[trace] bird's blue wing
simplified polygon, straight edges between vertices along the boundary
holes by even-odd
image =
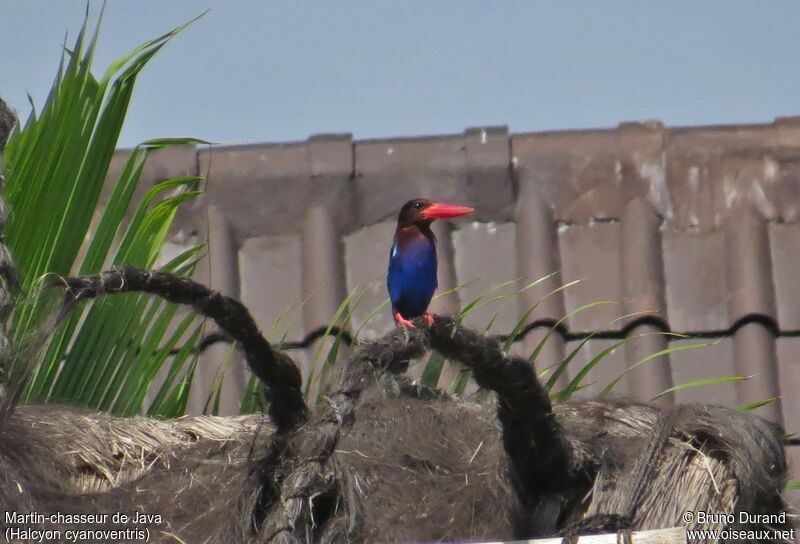
[[[435,247],[425,240],[417,243],[409,243],[400,249],[397,243],[393,244],[390,254],[387,284],[392,304],[393,311],[398,311],[405,317],[414,317],[422,314],[426,311],[437,285],[436,260]]]

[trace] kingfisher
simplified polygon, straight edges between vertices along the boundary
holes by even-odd
[[[405,203],[400,211],[390,253],[387,280],[387,285],[392,306],[392,314],[396,324],[414,329],[411,319],[422,316],[428,324],[433,324],[433,317],[426,311],[437,287],[437,265],[436,240],[430,226],[433,220],[459,217],[472,212],[474,208],[432,202],[425,199],[414,199]]]

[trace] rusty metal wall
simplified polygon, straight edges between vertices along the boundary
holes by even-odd
[[[791,393],[800,385],[800,118],[782,118],[765,125],[668,128],[656,122],[623,124],[614,129],[520,134],[510,135],[505,127],[474,128],[453,136],[355,141],[348,135],[314,135],[305,142],[177,149],[156,153],[145,174],[148,182],[191,172],[209,176],[205,195],[179,216],[173,240],[174,250],[208,236],[209,254],[197,277],[245,302],[272,339],[295,338],[327,322],[351,289],[364,288],[360,304],[352,309],[351,328],[367,338],[381,334],[393,326],[387,309],[366,320],[385,298],[384,274],[396,213],[405,200],[419,196],[476,207],[471,220],[438,225],[441,291],[467,283],[466,287],[435,302],[434,312],[451,312],[503,282],[515,280],[491,295],[505,295],[555,271],[552,277],[515,298],[504,297],[473,312],[466,322],[481,328],[493,319],[492,331],[507,333],[529,308],[560,285],[580,278],[580,283],[544,300],[527,319],[543,324],[515,350],[528,355],[553,322],[570,315],[540,354],[539,367],[557,362],[580,343],[580,333],[599,331],[570,365],[569,379],[596,354],[625,338],[634,338],[592,370],[585,395],[592,395],[642,357],[671,346],[698,341],[649,333],[669,331],[701,336],[710,347],[663,355],[633,370],[615,391],[645,401],[673,385],[708,377],[744,375],[748,380],[680,391],[660,399],[661,404],[698,401],[737,405],[777,397],[756,413],[785,425],[789,433],[799,431],[800,397]],[[198,374],[192,411],[201,411],[223,348],[208,353]],[[235,413],[247,374],[241,364],[232,366],[223,399],[223,413]],[[300,357],[308,373],[316,347]],[[597,301],[614,301],[572,314],[582,306]],[[446,368],[443,380],[452,378],[455,369]],[[120,166],[126,152],[120,151],[114,161]]]

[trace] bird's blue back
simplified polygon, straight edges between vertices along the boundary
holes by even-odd
[[[393,310],[400,313],[404,318],[409,319],[419,316],[426,312],[433,295],[437,287],[437,261],[435,245],[433,239],[418,231],[419,235],[407,236],[397,236],[390,252],[389,266],[387,278],[387,283]]]

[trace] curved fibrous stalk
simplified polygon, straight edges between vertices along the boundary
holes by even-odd
[[[503,441],[519,492],[525,495],[550,492],[562,487],[572,478],[569,450],[555,418],[547,391],[537,379],[532,366],[523,359],[508,356],[496,340],[458,325],[452,317],[438,315],[431,326],[421,318],[415,321],[416,329],[398,328],[379,339],[360,345],[349,361],[343,374],[329,396],[329,416],[321,413],[316,424],[317,432],[327,428],[326,439],[321,441],[318,432],[313,445],[294,445],[293,451],[304,451],[306,459],[313,459],[314,469],[304,471],[311,479],[304,484],[298,480],[298,470],[293,477],[272,475],[273,493],[288,493],[287,485],[292,486],[292,494],[297,495],[298,486],[308,492],[329,492],[329,482],[316,491],[321,483],[315,475],[327,473],[325,465],[341,434],[352,422],[360,394],[383,373],[399,376],[404,373],[410,360],[432,349],[471,368],[478,385],[496,392],[498,399],[498,417],[503,430]],[[220,294],[197,282],[165,272],[144,270],[132,267],[121,267],[88,277],[60,277],[53,281],[53,285],[65,288],[65,313],[81,301],[107,294],[142,292],[154,294],[174,303],[190,305],[203,315],[213,319],[224,333],[240,343],[250,369],[270,390],[269,414],[280,433],[288,433],[308,420],[309,412],[302,396],[300,374],[294,362],[286,355],[272,348],[262,335],[246,307],[238,301]],[[290,519],[266,524],[273,527],[277,525],[294,526],[306,515],[301,500]],[[407,391],[425,392],[398,378]],[[309,447],[320,450],[310,455]],[[284,514],[293,510],[283,508]]]
[[[241,302],[221,294],[198,282],[163,271],[151,271],[133,267],[125,266],[87,277],[59,277],[52,280],[52,285],[65,287],[64,312],[68,311],[78,302],[107,294],[116,294],[132,292],[142,292],[156,295],[170,302],[191,306],[201,314],[214,320],[223,331],[240,344],[250,369],[269,389],[271,397],[269,413],[279,432],[287,432],[308,419],[308,410],[302,395],[302,378],[297,365],[286,355],[273,349],[260,332],[250,313]]]
[[[369,525],[368,513],[376,514],[368,493],[380,493],[383,479],[358,481],[364,467],[349,459],[379,427],[364,425],[372,413],[391,414],[392,407],[419,410],[426,402],[441,415],[451,410],[458,425],[473,425],[454,416],[473,412],[446,394],[412,382],[404,374],[411,360],[433,350],[470,368],[478,385],[496,393],[499,434],[490,433],[493,444],[503,443],[497,458],[498,478],[490,482],[499,500],[516,537],[546,536],[561,532],[572,539],[588,531],[630,529],[646,526],[673,526],[678,522],[671,513],[686,509],[685,485],[692,486],[710,509],[775,512],[784,507],[780,494],[787,469],[777,430],[760,419],[723,407],[688,405],[666,412],[631,401],[577,401],[554,406],[529,361],[505,353],[497,338],[470,330],[448,316],[437,316],[431,325],[421,318],[414,320],[415,329],[397,328],[380,338],[359,344],[330,386],[325,401],[311,413],[303,400],[300,373],[291,359],[263,338],[245,305],[195,282],[163,272],[124,267],[86,278],[59,278],[51,283],[66,289],[64,313],[81,301],[105,294],[147,292],[179,304],[188,304],[217,322],[223,332],[239,343],[254,374],[270,389],[269,415],[276,427],[264,453],[253,460],[252,492],[243,513],[250,516],[252,535],[258,542],[362,541]],[[438,466],[412,456],[402,461],[405,471],[437,472]],[[702,495],[707,476],[724,488],[724,494]],[[695,471],[695,453],[708,456],[708,470]],[[378,449],[373,461],[383,463],[397,452]],[[419,420],[410,415],[403,432],[416,432]],[[461,469],[468,472],[477,450]],[[653,505],[661,501],[674,506],[660,509]],[[418,443],[411,448],[423,450],[430,445]],[[440,527],[428,526],[434,536]],[[461,505],[469,513],[468,501]]]

